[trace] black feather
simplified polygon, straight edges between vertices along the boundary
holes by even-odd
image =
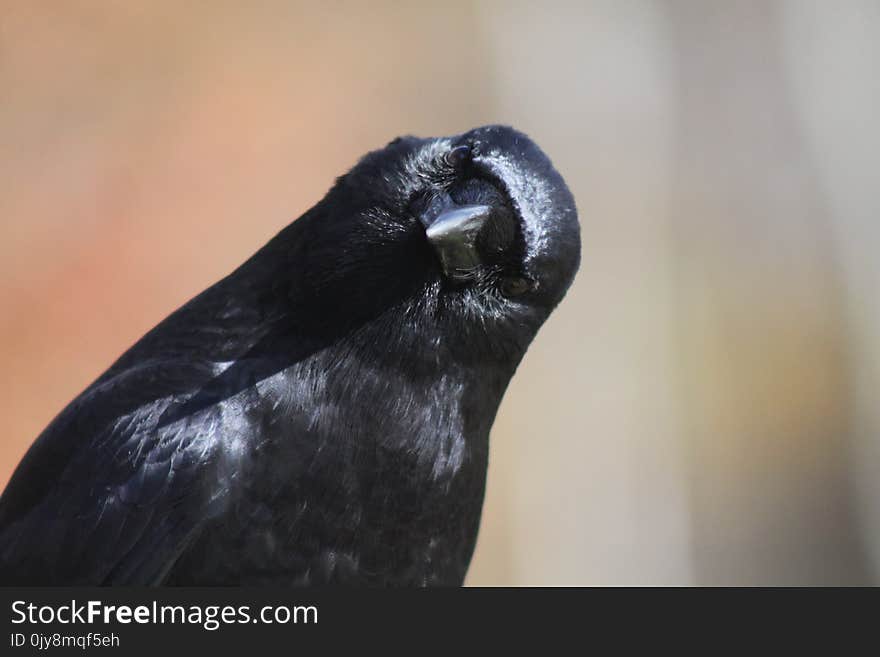
[[[42,433],[19,465],[0,501],[0,584],[461,584],[475,544],[485,483],[489,430],[507,384],[535,333],[568,288],[579,263],[580,245],[575,203],[560,176],[533,142],[510,128],[489,126],[450,139],[401,138],[366,156],[312,209],[280,233],[236,271],[183,306],[148,333],[76,399]],[[489,205],[493,215],[476,243],[481,262],[463,280],[446,281],[418,216],[445,202]]]

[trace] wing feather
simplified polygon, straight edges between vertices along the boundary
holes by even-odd
[[[160,428],[157,423],[169,405],[186,398],[213,374],[210,366],[154,362],[119,373],[90,387],[49,425],[24,458],[0,500],[0,581],[4,584],[158,584],[205,522],[219,513],[225,502],[223,483],[218,480],[218,461],[224,454],[219,432],[213,430],[218,410],[208,407]]]

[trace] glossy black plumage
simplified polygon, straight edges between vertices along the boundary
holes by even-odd
[[[535,333],[568,288],[580,259],[579,231],[573,198],[547,158],[527,137],[509,128],[490,125],[450,139],[401,138],[364,157],[316,206],[281,232],[237,270],[186,304],[149,332],[55,418],[26,454],[0,500],[0,584],[348,584],[409,585],[461,584],[476,541],[485,482],[489,430],[507,384]],[[449,276],[426,236],[426,226],[449,204],[492,208],[473,248],[476,266]]]

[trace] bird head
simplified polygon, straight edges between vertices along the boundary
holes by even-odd
[[[324,200],[311,212],[304,283],[337,325],[342,318],[365,318],[392,307],[406,306],[410,317],[416,309],[445,322],[444,334],[464,339],[476,332],[496,334],[515,332],[524,347],[569,288],[581,258],[579,228],[574,200],[563,179],[540,148],[525,135],[509,127],[487,125],[457,136],[437,138],[400,137],[363,157],[351,171],[340,178]]]

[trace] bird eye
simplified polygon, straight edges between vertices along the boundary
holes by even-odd
[[[472,158],[472,150],[470,146],[466,145],[462,145],[454,148],[445,154],[445,158],[447,163],[454,168],[459,168]]]
[[[507,297],[513,297],[518,296],[528,291],[532,288],[532,282],[526,278],[518,276],[510,276],[502,279],[500,287],[501,293]]]

